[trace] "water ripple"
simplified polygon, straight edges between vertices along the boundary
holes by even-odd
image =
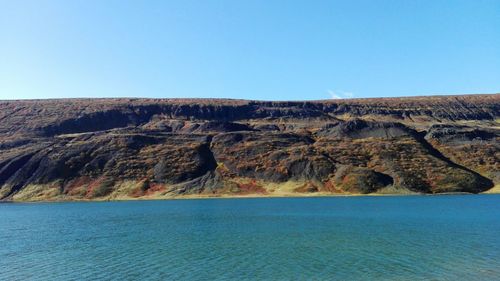
[[[42,204],[0,204],[0,280],[283,280],[500,280],[500,196],[451,196],[427,197],[247,199],[243,200],[201,200]]]

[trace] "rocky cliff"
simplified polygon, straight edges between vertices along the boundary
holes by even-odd
[[[9,201],[150,198],[167,198],[181,196],[264,195],[336,194],[480,192],[488,191],[500,182],[500,126],[500,94],[483,95],[284,102],[202,99],[75,99],[8,101],[0,102],[0,200]]]

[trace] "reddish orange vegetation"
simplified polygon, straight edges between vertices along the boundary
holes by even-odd
[[[103,178],[99,178],[96,180],[92,181],[88,184],[87,191],[85,197],[87,198],[91,198],[95,189],[98,188],[103,181]]]
[[[162,184],[152,183],[148,189],[147,189],[145,194],[148,195],[152,195],[156,193],[165,191],[167,190],[165,186],[165,185]]]
[[[72,180],[64,186],[64,193],[65,193],[70,196],[80,195],[82,193],[81,192],[80,188],[90,183],[92,180],[91,178],[86,176],[81,176],[83,177],[79,177]]]
[[[239,189],[238,193],[241,194],[267,194],[267,191],[261,186],[257,184],[256,180],[252,180],[248,183],[239,183],[237,184]]]
[[[323,191],[337,193],[342,192],[340,191],[336,188],[335,187],[332,181],[331,182],[330,180],[325,182],[322,189],[320,190]]]
[[[109,181],[110,179],[105,177],[101,177],[91,182],[90,182],[87,188],[87,192],[85,196],[86,198],[90,198],[99,197],[106,195],[110,192],[112,191],[112,185]]]

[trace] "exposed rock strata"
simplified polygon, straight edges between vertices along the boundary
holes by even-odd
[[[71,100],[0,101],[0,200],[46,200],[156,198],[190,195],[210,196],[233,195],[353,194],[375,193],[387,191],[428,193],[459,192],[477,193],[489,190],[500,182],[500,133],[498,121],[500,109],[500,95],[487,95],[297,102],[266,102],[234,100],[69,99]]]

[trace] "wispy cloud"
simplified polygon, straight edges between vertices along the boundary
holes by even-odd
[[[327,91],[330,96],[331,99],[347,99],[352,98],[354,97],[354,93],[346,91],[337,91],[329,90]]]

